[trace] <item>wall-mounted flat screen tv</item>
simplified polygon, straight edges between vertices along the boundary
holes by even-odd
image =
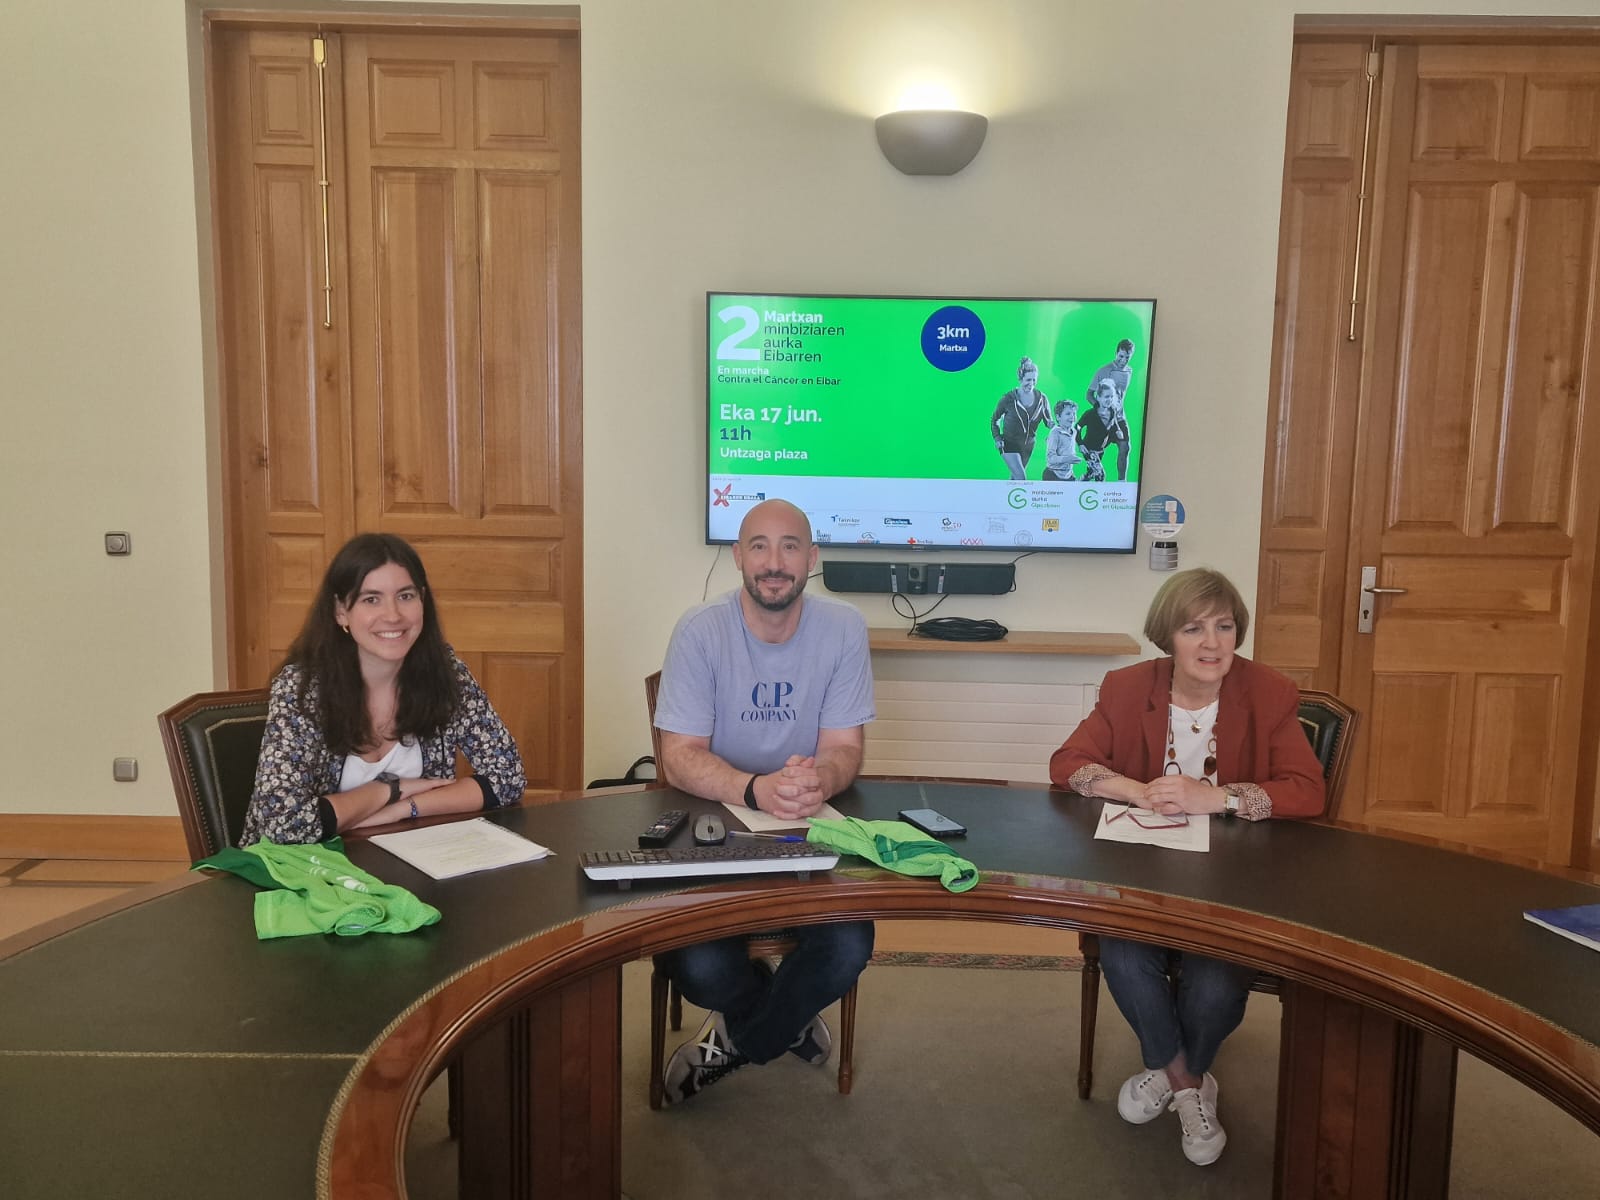
[[[987,548],[1126,553],[1134,549],[1151,371],[1155,300],[1051,299],[711,293],[707,297],[707,543],[734,543],[744,513],[767,497],[785,497],[808,513],[823,545],[928,550]]]

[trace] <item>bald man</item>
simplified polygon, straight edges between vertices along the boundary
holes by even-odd
[[[662,771],[669,784],[694,795],[760,810],[797,823],[816,814],[829,798],[850,786],[860,769],[864,727],[875,715],[865,620],[852,605],[803,593],[819,556],[806,515],[788,501],[772,499],[756,505],[744,519],[733,555],[744,586],[683,615],[672,634],[663,668],[654,725],[662,731]],[[699,1033],[674,1053],[663,1072],[668,1103],[681,1102],[745,1064],[770,1062],[788,1052],[820,1067],[831,1054],[831,1036],[819,1012],[848,992],[872,953],[873,923],[855,922],[794,928],[798,946],[773,973],[764,962],[751,962],[744,934],[658,955],[657,966],[676,981],[681,995],[710,1013]]]

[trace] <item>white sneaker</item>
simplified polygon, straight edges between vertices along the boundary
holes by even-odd
[[[1154,1119],[1166,1110],[1173,1096],[1173,1092],[1164,1070],[1157,1069],[1143,1072],[1127,1079],[1120,1089],[1117,1103],[1120,1116],[1126,1121],[1133,1124],[1144,1124]]]
[[[1226,1143],[1226,1135],[1217,1118],[1218,1085],[1214,1077],[1206,1072],[1199,1088],[1182,1089],[1172,1095],[1172,1107],[1178,1112],[1182,1128],[1182,1145],[1185,1156],[1195,1165],[1209,1165],[1219,1157]]]

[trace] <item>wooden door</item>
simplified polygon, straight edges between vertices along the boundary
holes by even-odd
[[[1358,260],[1371,215],[1359,202],[1370,168],[1369,130],[1376,114],[1377,57],[1366,42],[1300,43],[1294,47],[1281,210],[1276,315],[1273,345],[1253,654],[1309,688],[1338,692],[1340,651],[1348,593],[1345,575],[1363,343],[1352,329],[1353,297],[1358,294]]]
[[[1595,353],[1600,181],[1600,46],[1435,46],[1393,47],[1386,56],[1384,137],[1374,230],[1373,293],[1351,569],[1368,564],[1391,594],[1372,596],[1374,632],[1345,637],[1340,692],[1369,714],[1367,752],[1356,768],[1350,817],[1566,863],[1573,853],[1573,806],[1600,486]]]
[[[310,33],[219,32],[216,40],[217,145],[219,257],[225,328],[230,605],[235,685],[262,684],[281,659],[333,549],[357,530],[393,531],[414,544],[427,564],[446,636],[483,684],[520,746],[532,791],[581,786],[582,654],[577,43],[567,36],[362,31],[327,36],[328,66],[319,91]],[[329,149],[331,328],[324,330],[318,184],[319,130]],[[281,218],[260,197],[272,195],[283,117],[279,109],[312,130],[294,143],[292,184],[279,185]],[[274,482],[284,472],[300,489],[285,505]],[[266,130],[267,152],[239,142]],[[280,342],[291,349],[271,358],[255,348]]]
[[[230,680],[233,687],[265,686],[300,626],[329,559],[355,530],[350,489],[349,402],[343,264],[342,140],[325,141],[324,129],[337,136],[343,112],[337,73],[330,84],[313,63],[310,32],[229,31],[213,39],[210,71],[221,364],[226,566],[230,623]],[[328,258],[334,285],[325,292],[321,167],[326,160],[330,179]],[[338,39],[330,37],[328,71],[338,71]]]
[[[1593,561],[1600,507],[1594,400],[1600,129],[1600,47],[1589,45],[1404,44],[1384,49],[1370,125],[1364,91],[1368,44],[1307,42],[1297,46],[1291,98],[1258,610],[1257,654],[1309,684],[1333,688],[1367,714],[1340,815],[1564,863],[1574,860],[1574,802],[1591,619]],[[1373,596],[1359,591],[1363,565],[1397,592]],[[1369,231],[1358,200],[1364,169],[1373,176]],[[1363,607],[1372,613],[1372,632],[1358,631]]]

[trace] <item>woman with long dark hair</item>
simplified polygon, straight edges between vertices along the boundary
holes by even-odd
[[[515,743],[470,672],[445,642],[421,560],[411,546],[395,535],[366,533],[349,540],[330,563],[307,618],[273,682],[255,785],[240,842],[306,843],[320,841],[346,830],[436,814],[473,811],[520,802],[526,779]],[[464,755],[475,773],[456,778],[456,753]]]

